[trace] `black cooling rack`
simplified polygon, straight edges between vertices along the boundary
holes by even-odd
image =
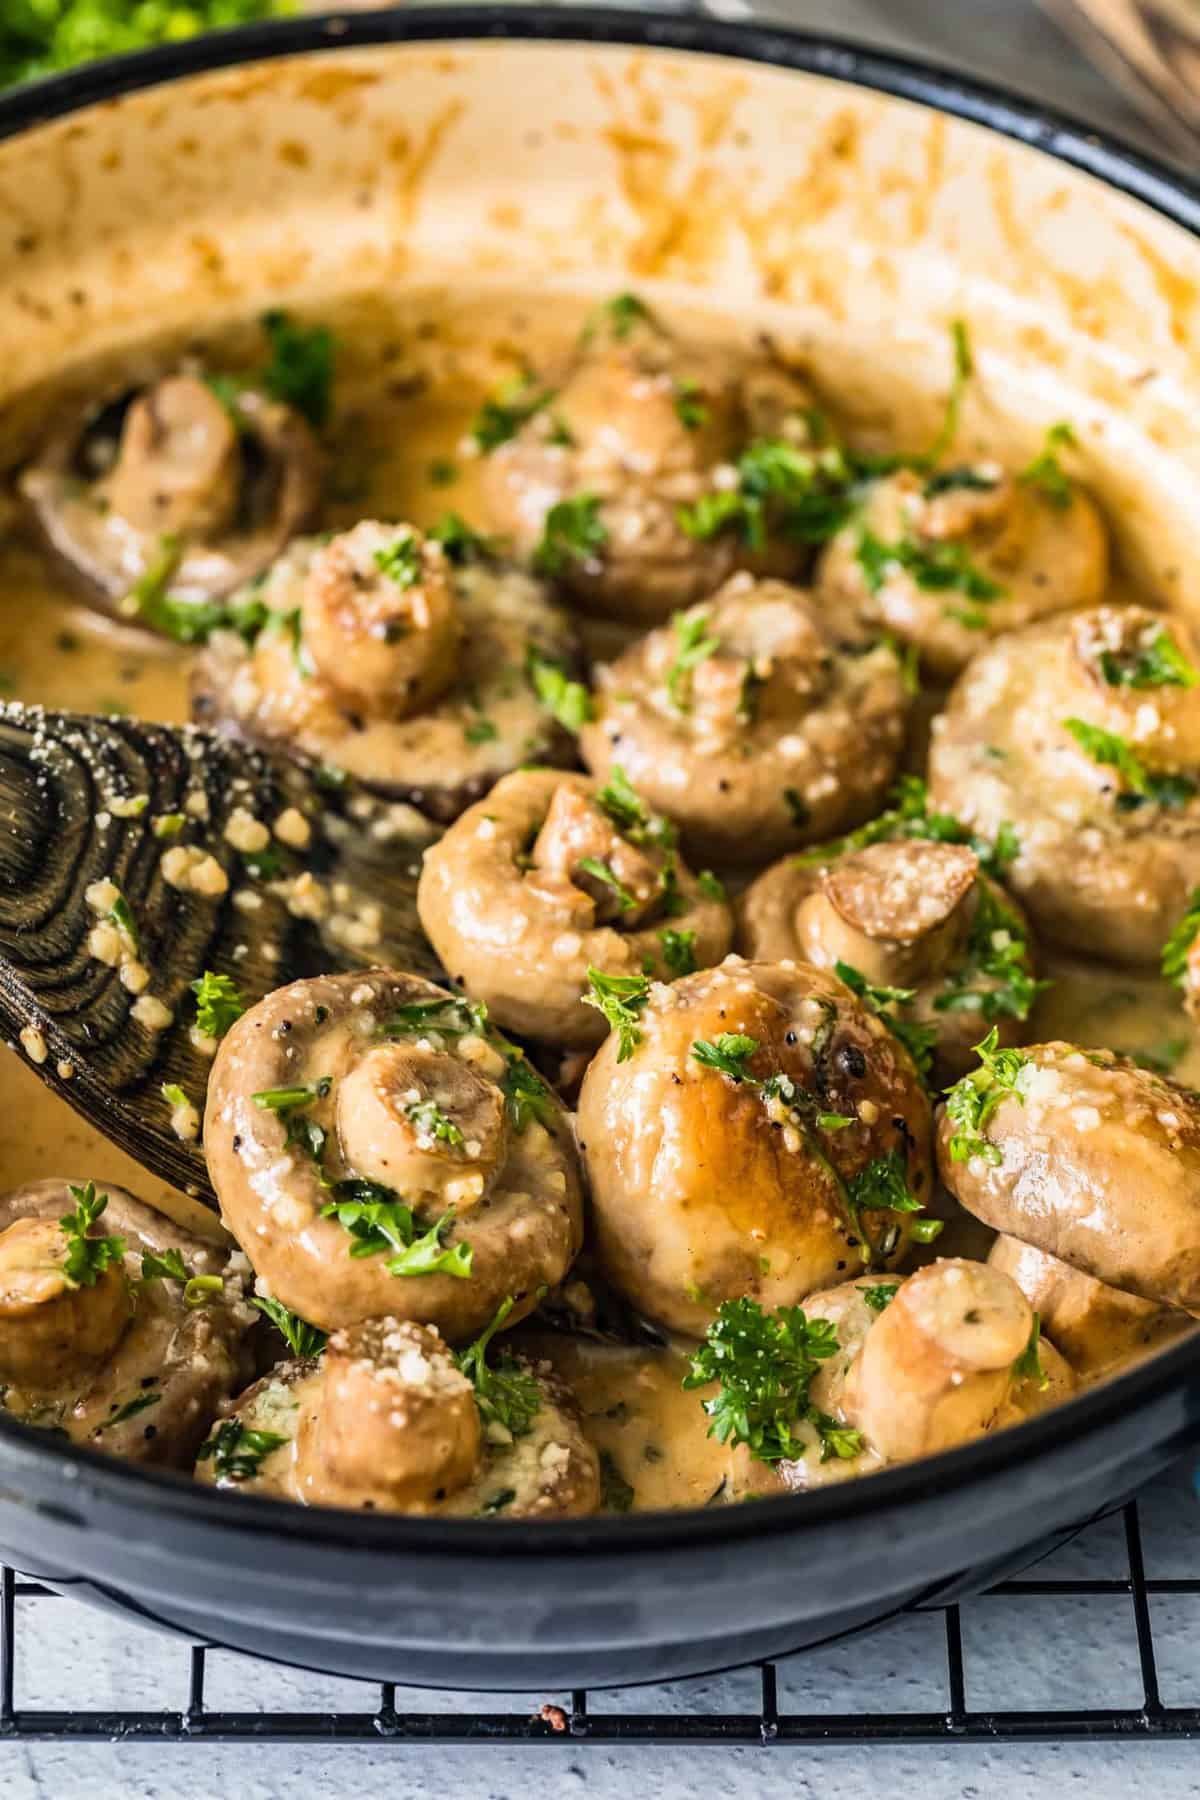
[[[578,1747],[583,1742],[665,1745],[685,1743],[762,1745],[1161,1739],[1200,1736],[1200,1706],[1166,1706],[1161,1699],[1150,1603],[1154,1595],[1200,1596],[1200,1579],[1146,1579],[1137,1502],[1123,1509],[1127,1574],[1115,1579],[1022,1579],[1003,1582],[965,1605],[985,1609],[994,1596],[1046,1601],[1098,1596],[1126,1608],[1140,1671],[1142,1702],[1135,1707],[997,1711],[968,1707],[968,1670],[959,1605],[943,1607],[946,1701],[945,1710],[879,1711],[866,1704],[849,1714],[804,1713],[780,1706],[776,1664],[755,1665],[757,1705],[742,1712],[644,1710],[644,1692],[634,1687],[620,1692],[620,1710],[589,1711],[587,1691],[574,1691],[567,1704],[547,1704],[531,1715],[528,1709],[434,1712],[397,1708],[395,1685],[362,1686],[379,1696],[373,1711],[234,1711],[206,1705],[207,1659],[214,1646],[194,1645],[190,1653],[190,1681],[175,1710],[24,1709],[15,1705],[23,1631],[36,1629],[27,1603],[52,1591],[5,1568],[0,1571],[0,1741],[147,1739],[165,1741],[384,1742],[438,1744],[501,1741]],[[87,1693],[87,1671],[65,1665],[61,1672],[63,1696]],[[689,1688],[676,1683],[676,1698]]]

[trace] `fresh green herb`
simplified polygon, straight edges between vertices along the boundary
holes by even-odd
[[[137,925],[128,902],[122,894],[118,891],[106,916],[125,938],[131,951],[136,955],[140,949],[140,938]]]
[[[514,1131],[521,1136],[532,1119],[551,1131],[558,1119],[558,1110],[550,1089],[521,1052],[511,1049],[506,1052],[508,1064],[502,1083],[506,1099],[509,1119]]]
[[[159,840],[172,838],[180,834],[186,825],[186,814],[176,812],[159,815],[153,820],[151,828],[154,836]]]
[[[530,645],[526,657],[526,675],[540,703],[568,731],[576,733],[595,716],[590,695],[584,684],[572,678],[559,662]]]
[[[845,524],[856,507],[855,487],[865,471],[861,460],[836,447],[811,454],[782,439],[759,439],[750,444],[737,461],[737,487],[716,490],[701,496],[693,506],[679,507],[676,517],[683,532],[697,540],[708,540],[723,531],[737,530],[748,548],[762,550],[771,532],[792,541],[811,544],[825,542]]]
[[[326,326],[304,327],[296,323],[286,311],[275,309],[263,315],[262,324],[271,352],[271,360],[262,374],[263,385],[272,398],[295,409],[317,429],[325,427],[331,412],[335,344],[332,332]]]
[[[1078,448],[1078,439],[1069,423],[1061,421],[1051,426],[1046,433],[1042,448],[1021,473],[1019,479],[1036,490],[1050,505],[1059,510],[1066,510],[1072,504],[1074,493],[1073,481],[1063,468],[1058,452],[1063,448]]]
[[[1019,1085],[1021,1071],[1033,1061],[1028,1054],[1018,1049],[1000,1049],[997,1029],[994,1025],[983,1041],[974,1048],[980,1059],[979,1068],[965,1076],[947,1092],[946,1114],[955,1128],[949,1142],[950,1155],[954,1162],[967,1162],[977,1157],[994,1166],[1002,1162],[1002,1151],[985,1136],[986,1128],[995,1111],[1006,1098],[1013,1097],[1023,1106],[1024,1095]]]
[[[402,1107],[403,1114],[416,1128],[418,1135],[454,1148],[461,1147],[465,1141],[463,1132],[450,1116],[432,1099],[407,1102]]]
[[[223,1293],[224,1283],[222,1276],[214,1274],[194,1276],[185,1283],[182,1297],[186,1308],[193,1310],[207,1304],[209,1299],[219,1293]]]
[[[446,557],[453,565],[460,566],[485,559],[492,554],[491,540],[476,532],[457,512],[446,512],[426,533],[428,540],[440,544]]]
[[[1128,742],[1120,736],[1075,717],[1062,720],[1063,726],[1092,760],[1101,766],[1112,766],[1126,784],[1128,792],[1118,795],[1117,804],[1121,810],[1131,810],[1142,804],[1157,804],[1169,809],[1178,809],[1196,794],[1196,782],[1183,774],[1157,774],[1148,772]]]
[[[1187,659],[1165,627],[1161,628],[1152,639],[1133,648],[1118,651],[1104,650],[1099,659],[1105,682],[1110,686],[1143,689],[1171,686],[1190,689],[1200,684],[1200,673]]]
[[[746,1445],[752,1457],[769,1464],[802,1457],[808,1441],[794,1429],[806,1419],[819,1427],[809,1397],[810,1385],[823,1363],[837,1351],[838,1341],[832,1322],[822,1319],[808,1320],[800,1307],[787,1307],[769,1315],[751,1298],[723,1301],[683,1380],[685,1391],[719,1383],[719,1392],[702,1403],[710,1422],[708,1434],[722,1444]]]
[[[488,454],[514,437],[524,424],[552,402],[558,390],[539,386],[527,372],[509,382],[494,395],[484,400],[469,428],[469,434],[480,454]]]
[[[624,1514],[632,1509],[636,1497],[635,1490],[622,1473],[612,1453],[603,1449],[600,1453],[600,1471],[602,1506],[606,1512]]]
[[[894,1008],[910,1006],[916,996],[916,990],[872,984],[853,966],[840,960],[835,963],[835,973],[887,1026],[908,1052],[922,1080],[928,1081],[937,1040],[937,1030],[914,1019],[906,1018]]]
[[[161,1094],[164,1101],[175,1110],[188,1107],[192,1104],[182,1087],[178,1084],[164,1083],[161,1087]]]
[[[257,1477],[262,1460],[272,1452],[284,1446],[289,1441],[286,1436],[269,1431],[252,1429],[236,1419],[225,1419],[196,1453],[199,1461],[213,1460],[215,1473],[219,1479],[239,1481]]]
[[[583,996],[583,1001],[600,1012],[618,1039],[618,1063],[628,1060],[641,1041],[640,1014],[649,999],[650,983],[644,975],[610,975],[590,965],[587,972],[591,992]]]
[[[663,848],[672,849],[676,840],[675,828],[664,818],[651,812],[632,786],[620,765],[612,765],[605,785],[594,796],[595,802],[626,839],[637,845],[651,844]]]
[[[694,949],[697,931],[690,929],[680,930],[667,927],[658,933],[664,965],[673,979],[681,978],[695,972],[697,966]]]
[[[98,1435],[160,1403],[163,1395],[156,1391],[149,1391],[135,1396],[98,1427],[93,1435]]]
[[[876,1313],[882,1313],[894,1298],[899,1288],[899,1283],[887,1283],[858,1289],[859,1295],[868,1307]]]
[[[582,333],[582,343],[587,344],[599,330],[606,329],[616,342],[625,342],[639,324],[656,325],[651,309],[633,292],[622,292],[596,307],[589,316]]]
[[[253,1296],[250,1303],[264,1314],[283,1336],[294,1356],[304,1358],[319,1355],[327,1343],[327,1333],[303,1320],[280,1302],[272,1298],[261,1296]]]
[[[1189,956],[1192,946],[1200,932],[1200,886],[1190,892],[1186,912],[1173,929],[1163,947],[1161,959],[1161,971],[1164,978],[1176,986],[1182,987],[1186,980]]]
[[[541,540],[533,552],[532,564],[538,572],[551,577],[561,576],[573,564],[585,565],[595,560],[608,540],[608,530],[600,516],[600,499],[592,494],[580,493],[555,503],[546,514]]]
[[[94,1285],[109,1267],[120,1264],[125,1252],[125,1240],[119,1236],[90,1237],[89,1232],[106,1210],[109,1198],[107,1194],[96,1195],[94,1182],[89,1181],[83,1188],[69,1185],[69,1192],[76,1204],[73,1212],[60,1217],[59,1224],[67,1243],[67,1255],[62,1266],[63,1279],[73,1288]]]
[[[543,1405],[543,1394],[536,1376],[508,1352],[502,1352],[492,1364],[488,1360],[488,1351],[492,1340],[512,1311],[515,1301],[510,1295],[501,1303],[489,1325],[475,1341],[456,1356],[457,1367],[474,1385],[476,1404],[484,1424],[516,1439],[529,1433]]]
[[[722,902],[726,899],[726,890],[724,885],[718,877],[711,871],[706,870],[698,873],[696,877],[697,887],[704,897],[711,900]]]
[[[966,464],[937,471],[926,480],[923,490],[923,496],[928,499],[953,491],[991,492],[998,486],[998,476]]]
[[[788,1109],[802,1126],[814,1124],[822,1131],[833,1132],[845,1129],[854,1124],[855,1120],[849,1116],[820,1110],[812,1095],[802,1088],[786,1074],[778,1072],[759,1083],[763,1100],[769,1105],[776,1101]]]
[[[897,569],[909,574],[919,588],[925,591],[957,591],[976,604],[986,604],[1002,597],[1006,590],[977,567],[965,546],[953,539],[926,543],[907,534],[895,543],[886,543],[864,526],[859,533],[856,556],[869,592],[876,595]],[[987,623],[984,615],[978,614],[979,627]]]
[[[499,733],[495,723],[484,715],[479,715],[464,727],[464,739],[468,744],[479,745],[498,740]]]
[[[619,880],[610,866],[602,860],[594,857],[579,858],[578,867],[580,871],[590,876],[612,892],[621,910],[626,911],[633,910],[637,904],[636,898]]]
[[[759,1040],[742,1034],[721,1033],[715,1041],[695,1040],[691,1047],[692,1058],[705,1067],[715,1069],[738,1084],[753,1080],[747,1063],[759,1048]]]
[[[373,555],[374,564],[384,576],[402,590],[407,590],[418,583],[422,576],[422,560],[420,543],[415,532],[406,528],[389,544],[376,549]]]
[[[322,1077],[312,1083],[259,1091],[252,1095],[253,1102],[262,1109],[282,1114],[286,1114],[297,1108],[305,1107],[328,1095],[332,1084],[331,1077]]]
[[[176,1248],[170,1248],[161,1255],[150,1251],[143,1251],[141,1262],[141,1280],[146,1281],[157,1279],[167,1279],[185,1283],[190,1279],[190,1274],[183,1262],[181,1252]]]
[[[440,1273],[467,1280],[472,1272],[473,1248],[464,1240],[447,1249],[442,1242],[442,1234],[451,1227],[455,1214],[452,1206],[421,1237],[415,1237],[411,1244],[387,1263],[388,1274],[397,1277],[412,1277]]]
[[[412,1211],[393,1191],[382,1184],[359,1178],[350,1178],[335,1184],[333,1199],[322,1206],[321,1217],[336,1219],[355,1241],[349,1251],[353,1258],[369,1257],[390,1251],[403,1252],[413,1242],[414,1226]]]
[[[675,381],[673,395],[674,409],[679,420],[686,430],[697,431],[707,424],[710,414],[710,408],[704,400],[702,386],[693,379],[684,378]]]
[[[427,479],[432,486],[441,488],[454,484],[458,480],[459,471],[456,464],[448,458],[440,457],[431,460],[426,471]]]
[[[922,839],[966,845],[975,851],[985,871],[1001,879],[1021,848],[1013,827],[1006,821],[999,827],[994,844],[980,838],[952,814],[931,809],[926,783],[918,777],[905,775],[897,783],[892,806],[869,823],[833,842],[801,851],[795,859],[798,866],[822,865],[875,843],[900,839]]]
[[[1033,978],[1026,932],[1015,911],[988,885],[980,884],[968,936],[966,959],[947,981],[933,1003],[936,1011],[977,1010],[988,1025],[1004,1017],[1026,1020],[1037,996],[1051,984]]]
[[[694,613],[678,612],[671,616],[677,642],[676,656],[667,673],[667,689],[672,704],[680,711],[688,711],[691,704],[691,678],[693,671],[720,648],[720,639],[708,632],[710,614],[706,610]]]
[[[206,970],[199,979],[189,984],[196,999],[196,1027],[203,1036],[219,1040],[246,1011],[246,1003],[233,977]]]
[[[850,1215],[864,1241],[870,1241],[859,1223],[863,1211],[885,1211],[897,1213],[910,1213],[923,1211],[923,1203],[912,1194],[907,1185],[905,1161],[895,1149],[871,1160],[847,1182]],[[930,1220],[926,1224],[938,1226],[932,1237],[939,1234],[943,1222]]]
[[[116,0],[7,0],[0,24],[0,87],[42,76],[97,58],[124,54],[167,42],[176,42],[207,30],[247,23],[294,12],[294,0],[185,0],[169,6]]]
[[[484,1033],[487,1020],[487,1008],[484,1003],[471,1001],[464,996],[448,995],[404,1004],[394,1009],[383,1026],[384,1036],[395,1038],[417,1033],[434,1032],[442,1036],[457,1037]]]
[[[1015,1381],[1033,1380],[1042,1392],[1050,1386],[1049,1378],[1040,1357],[1040,1314],[1034,1312],[1030,1336],[1026,1347],[1012,1365],[1012,1376]]]

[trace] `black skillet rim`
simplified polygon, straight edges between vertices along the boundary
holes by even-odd
[[[276,20],[200,37],[68,71],[0,95],[0,140],[138,90],[234,65],[305,54],[401,43],[511,41],[600,43],[706,54],[816,75],[935,109],[1024,143],[1105,183],[1200,237],[1200,184],[1119,141],[1046,107],[1024,103],[1000,87],[896,54],[768,23],[727,22],[691,15],[574,7],[453,5]],[[712,1542],[843,1523],[960,1488],[1086,1437],[1175,1387],[1197,1366],[1195,1347],[1186,1341],[1117,1379],[1001,1435],[879,1474],[866,1481],[735,1508],[647,1513],[620,1518],[490,1524],[316,1509],[202,1487],[187,1477],[121,1464],[87,1448],[55,1441],[0,1414],[0,1435],[34,1468],[69,1471],[75,1482],[57,1488],[63,1511],[89,1487],[114,1503],[140,1506],[200,1527],[231,1528],[350,1550],[519,1554],[540,1557],[681,1547],[681,1540]]]

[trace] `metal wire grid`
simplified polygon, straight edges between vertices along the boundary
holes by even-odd
[[[577,1747],[582,1740],[610,1744],[799,1744],[1042,1741],[1185,1738],[1200,1735],[1200,1706],[1166,1706],[1161,1701],[1150,1605],[1151,1595],[1200,1596],[1200,1579],[1146,1579],[1137,1504],[1124,1508],[1124,1536],[1128,1575],[1115,1579],[1026,1579],[1003,1582],[968,1604],[986,1606],[989,1596],[1061,1599],[1096,1596],[1129,1600],[1140,1668],[1142,1705],[1124,1708],[995,1711],[969,1708],[960,1608],[948,1605],[943,1611],[948,1705],[944,1711],[856,1711],[846,1714],[810,1714],[780,1709],[775,1663],[758,1664],[758,1709],[744,1712],[687,1711],[666,1715],[638,1710],[638,1688],[626,1690],[628,1709],[590,1713],[586,1690],[572,1692],[569,1706],[546,1705],[533,1717],[525,1710],[447,1713],[397,1710],[395,1684],[380,1684],[378,1706],[371,1712],[210,1710],[205,1697],[208,1645],[191,1647],[188,1694],[181,1710],[27,1710],[14,1705],[21,1603],[33,1597],[51,1597],[51,1589],[0,1569],[0,1741],[149,1739],[162,1741],[385,1742],[436,1744],[501,1741]],[[63,1669],[64,1687],[77,1687],[76,1670]]]

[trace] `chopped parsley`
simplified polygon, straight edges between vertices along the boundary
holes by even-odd
[[[691,929],[679,930],[667,927],[658,933],[662,960],[672,979],[678,979],[695,972],[697,967],[694,949],[697,931]]]
[[[723,903],[726,898],[726,890],[724,884],[712,871],[705,870],[697,873],[696,880],[698,889],[705,898]]]
[[[161,1391],[149,1391],[137,1395],[122,1406],[98,1427],[93,1435],[98,1435],[160,1403],[162,1399]]]
[[[1109,686],[1142,689],[1170,686],[1190,689],[1200,684],[1200,673],[1187,659],[1167,629],[1163,626],[1150,641],[1119,651],[1106,650],[1101,653],[1100,664],[1104,680]]]
[[[895,1149],[874,1158],[846,1182],[849,1215],[852,1223],[864,1243],[871,1245],[871,1239],[861,1224],[861,1214],[866,1211],[886,1211],[896,1213],[912,1213],[924,1211],[923,1204],[908,1188],[904,1159]],[[923,1242],[933,1241],[944,1227],[941,1220],[930,1219],[913,1222],[913,1235]]]
[[[140,949],[140,934],[130,906],[124,896],[118,891],[107,913],[106,917],[118,930],[126,940],[131,951],[137,956]]]
[[[272,398],[294,408],[317,429],[323,428],[330,418],[334,369],[335,342],[332,332],[325,326],[303,327],[285,311],[275,308],[264,315],[261,322],[271,350],[271,360],[262,373],[263,386]]]
[[[656,321],[650,308],[634,293],[625,291],[600,304],[590,314],[583,330],[582,341],[585,345],[593,338],[598,330],[605,329],[616,342],[626,342],[639,324],[656,325]]]
[[[724,531],[737,531],[748,548],[762,550],[771,532],[791,541],[813,544],[828,541],[847,521],[855,508],[855,486],[864,473],[863,461],[836,447],[812,453],[781,439],[760,439],[752,442],[736,461],[737,487],[717,489],[701,496],[694,505],[679,507],[676,516],[681,529],[693,539],[706,540]]]
[[[329,1094],[332,1084],[332,1077],[320,1077],[313,1083],[258,1091],[252,1095],[253,1102],[262,1109],[285,1115],[295,1109],[305,1107]]]
[[[502,1082],[510,1124],[518,1136],[524,1132],[531,1120],[539,1123],[548,1130],[553,1128],[557,1120],[558,1110],[551,1090],[521,1052],[507,1048],[508,1065]]]
[[[887,1283],[857,1289],[858,1293],[866,1305],[875,1313],[882,1313],[892,1301],[899,1289],[899,1283]]]
[[[539,385],[528,372],[509,382],[496,393],[483,401],[470,426],[468,434],[481,454],[488,454],[514,437],[524,424],[552,402],[557,390]]]
[[[904,1017],[893,1009],[910,1005],[916,996],[916,990],[872,984],[858,969],[838,959],[834,972],[869,1009],[879,1017],[908,1052],[922,1080],[928,1081],[938,1034],[934,1028]]]
[[[675,657],[667,673],[666,686],[672,705],[679,711],[688,711],[691,704],[691,678],[693,671],[720,648],[720,639],[708,631],[710,614],[706,611],[695,613],[677,612],[671,616],[677,642]]]
[[[953,445],[958,433],[962,404],[966,388],[974,373],[974,362],[966,324],[962,319],[954,319],[950,327],[952,352],[952,379],[941,427],[932,445],[917,461],[920,466],[935,466]]]
[[[1002,822],[992,843],[976,834],[951,813],[931,809],[927,785],[920,777],[905,775],[897,783],[892,806],[867,824],[833,842],[800,852],[796,858],[797,866],[822,865],[875,843],[903,839],[922,839],[966,845],[975,851],[985,871],[1001,880],[1020,851],[1019,838],[1009,822]]]
[[[1040,1315],[1034,1311],[1030,1336],[1025,1348],[1012,1365],[1012,1375],[1015,1381],[1033,1380],[1042,1392],[1049,1387],[1049,1379],[1040,1356]]]
[[[382,1029],[385,1036],[395,1038],[412,1034],[433,1032],[443,1036],[456,1037],[483,1033],[486,1027],[487,1009],[485,1003],[469,1001],[465,996],[447,994],[435,998],[407,1003],[396,1008],[389,1016]]]
[[[600,516],[600,499],[592,494],[580,493],[555,503],[546,514],[541,538],[532,556],[533,567],[540,573],[552,577],[561,576],[573,564],[585,565],[595,560],[608,540],[608,530]]]
[[[196,1027],[203,1036],[219,1040],[246,1011],[246,1003],[236,982],[230,976],[206,970],[199,979],[189,984],[196,999]]]
[[[1197,793],[1196,781],[1183,774],[1159,774],[1148,772],[1127,739],[1075,717],[1062,720],[1063,727],[1097,765],[1112,767],[1126,784],[1127,791],[1116,796],[1119,810],[1133,810],[1142,804],[1157,804],[1170,809],[1182,807]]]
[[[376,549],[373,555],[373,563],[384,576],[402,590],[410,589],[422,579],[422,560],[420,543],[415,531],[408,529],[403,531],[389,544]]]
[[[167,1279],[185,1283],[190,1279],[190,1274],[177,1248],[170,1248],[161,1255],[150,1251],[143,1251],[141,1262],[141,1280],[146,1281],[157,1279]]]
[[[640,1014],[649,1000],[650,984],[645,975],[610,975],[590,965],[587,972],[591,992],[582,996],[583,1002],[600,1012],[618,1039],[617,1062],[624,1062],[630,1058],[641,1041]]]
[[[428,540],[440,544],[448,561],[458,567],[486,558],[493,553],[491,540],[476,532],[456,511],[444,513],[426,534]]]
[[[868,591],[875,596],[897,569],[909,575],[920,590],[933,592],[956,591],[974,604],[972,608],[946,608],[947,615],[975,630],[986,628],[987,617],[979,608],[1002,597],[1006,590],[976,565],[965,545],[951,539],[927,543],[908,534],[893,543],[886,543],[864,526],[859,533],[856,555]]]
[[[719,1392],[702,1403],[709,1420],[709,1435],[722,1444],[745,1445],[753,1457],[769,1465],[804,1455],[808,1440],[795,1432],[800,1422],[809,1421],[818,1432],[824,1461],[830,1455],[850,1457],[862,1450],[862,1435],[829,1422],[810,1402],[810,1387],[822,1364],[837,1352],[838,1341],[833,1325],[825,1319],[807,1319],[801,1307],[787,1307],[768,1314],[751,1298],[723,1301],[681,1384],[686,1391],[719,1383]]]
[[[711,411],[703,398],[703,390],[700,384],[693,379],[684,378],[675,380],[673,391],[674,409],[677,417],[686,430],[693,431],[700,430],[708,421]]]
[[[954,1162],[967,1162],[977,1157],[996,1167],[1002,1162],[1002,1152],[985,1134],[988,1123],[1002,1102],[1011,1096],[1024,1106],[1024,1095],[1018,1084],[1021,1071],[1033,1061],[1030,1055],[1020,1049],[1000,1049],[997,1027],[993,1026],[983,1041],[974,1048],[980,1059],[980,1067],[965,1076],[946,1093],[946,1115],[955,1128],[949,1142],[950,1155]]]
[[[620,881],[609,864],[598,858],[588,856],[580,858],[577,867],[581,872],[590,876],[612,892],[622,912],[634,910],[638,904],[636,898]]]
[[[83,1188],[69,1185],[69,1193],[76,1203],[74,1211],[60,1217],[59,1224],[67,1243],[67,1254],[62,1266],[63,1279],[73,1288],[94,1285],[108,1268],[121,1263],[126,1247],[123,1237],[113,1235],[93,1237],[88,1233],[106,1210],[109,1198],[107,1194],[97,1195],[94,1182],[89,1181]]]
[[[285,1435],[248,1427],[237,1419],[227,1419],[219,1424],[197,1453],[198,1461],[213,1460],[215,1474],[220,1479],[239,1481],[257,1477],[262,1459],[289,1442]]]
[[[526,655],[526,674],[532,688],[542,706],[569,732],[576,733],[595,716],[587,686],[571,677],[561,663],[530,645]]]
[[[1026,1020],[1037,996],[1052,984],[1033,978],[1026,932],[1017,914],[990,886],[981,884],[977,892],[976,909],[969,929],[966,960],[947,980],[933,1003],[936,1011],[977,1010],[988,1025],[1003,1017]]]
[[[503,1352],[490,1364],[487,1355],[492,1339],[513,1310],[515,1300],[510,1295],[501,1303],[487,1328],[471,1345],[456,1355],[457,1367],[474,1385],[476,1405],[485,1427],[516,1439],[529,1433],[542,1407],[543,1395],[538,1378],[508,1352]]]
[[[760,1049],[759,1040],[743,1034],[722,1033],[714,1041],[696,1040],[692,1043],[691,1052],[693,1059],[705,1067],[715,1069],[737,1084],[755,1080],[748,1067],[749,1059]]]
[[[1019,480],[1036,490],[1041,497],[1057,510],[1069,509],[1074,497],[1073,482],[1063,467],[1058,452],[1064,448],[1075,448],[1079,445],[1076,435],[1069,422],[1060,421],[1048,428],[1040,451],[1020,473]]]
[[[455,1148],[461,1147],[465,1141],[463,1132],[450,1116],[432,1099],[404,1103],[402,1109],[404,1116],[414,1125],[419,1136]]]
[[[1200,886],[1192,890],[1183,916],[1172,930],[1163,947],[1161,959],[1161,971],[1164,978],[1176,986],[1183,986],[1186,978],[1189,953],[1200,931]]]
[[[406,1277],[442,1273],[462,1279],[470,1278],[473,1254],[470,1244],[461,1241],[450,1248],[443,1245],[441,1236],[454,1219],[454,1207],[449,1208],[423,1235],[417,1236],[412,1210],[384,1185],[353,1178],[335,1185],[334,1199],[322,1206],[321,1217],[336,1218],[354,1240],[350,1250],[351,1257],[367,1257],[393,1251],[386,1269],[391,1276]]]
[[[272,1298],[254,1295],[249,1302],[270,1320],[285,1339],[294,1356],[304,1358],[319,1355],[327,1343],[327,1333],[303,1320],[280,1302]]]
[[[668,820],[651,812],[629,781],[623,769],[615,763],[610,770],[606,783],[594,796],[594,801],[625,838],[637,845],[649,844],[668,849],[673,847],[676,839],[675,829]]]

